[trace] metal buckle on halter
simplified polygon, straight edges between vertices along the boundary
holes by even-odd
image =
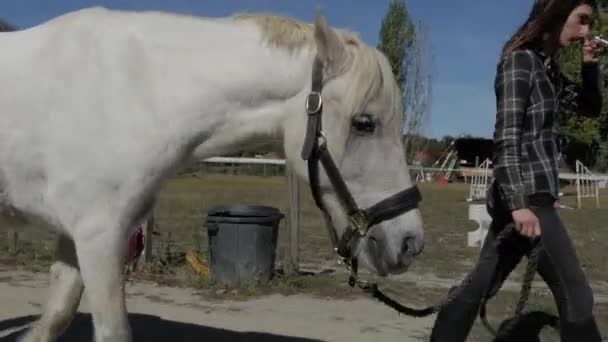
[[[327,147],[327,139],[323,131],[319,131],[318,134],[318,147],[321,149],[323,149]]]
[[[364,236],[367,232],[369,228],[369,221],[364,211],[363,210],[359,210],[349,216],[349,220],[350,226],[354,229],[358,231],[361,236]]]
[[[308,115],[313,115],[317,114],[321,110],[322,104],[322,98],[321,93],[312,91],[307,97],[306,102],[306,110]]]

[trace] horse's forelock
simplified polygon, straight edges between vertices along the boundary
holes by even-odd
[[[383,75],[381,65],[380,67],[380,62],[375,54],[374,54],[372,49],[368,49],[365,53],[360,54],[360,56],[352,67],[358,74],[358,83],[365,89],[361,89],[362,94],[358,96],[358,97],[365,102],[369,102],[373,98],[379,95],[383,90],[385,86],[384,81],[385,76]]]
[[[387,123],[391,125],[395,124],[400,126],[403,120],[403,94],[395,79],[390,63],[384,54],[375,48],[375,51],[380,72],[383,76],[383,87],[388,88],[391,98],[392,107],[389,112],[385,114],[386,116]]]
[[[398,99],[400,91],[398,89],[389,65],[386,60],[383,60],[383,55],[379,54],[375,48],[366,47],[360,51],[353,60],[345,77],[352,77],[352,80],[348,82],[351,86],[348,96],[348,102],[356,104],[357,108],[353,108],[351,112],[359,113],[364,109],[359,106],[364,106],[381,95],[384,98],[390,108],[386,108],[382,112],[376,113],[381,121],[387,124],[393,124],[399,119],[396,114],[400,109]]]

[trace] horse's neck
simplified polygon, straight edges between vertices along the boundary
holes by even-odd
[[[174,61],[164,89],[166,95],[187,100],[188,104],[195,103],[194,110],[184,115],[185,128],[196,130],[202,144],[197,150],[197,156],[202,157],[226,153],[232,149],[249,143],[256,137],[280,134],[285,117],[297,110],[304,112],[304,102],[300,101],[310,81],[313,53],[306,49],[293,53],[274,47],[264,46],[257,26],[247,22],[202,21],[198,31],[174,32],[185,46],[168,49],[160,43],[158,51],[152,51],[152,59],[160,69],[163,61]],[[150,43],[157,43],[164,37],[153,37]],[[175,45],[180,43],[168,43],[173,38],[167,33],[167,44]]]

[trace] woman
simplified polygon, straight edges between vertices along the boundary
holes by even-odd
[[[439,313],[431,337],[432,342],[454,342],[465,341],[477,315],[480,302],[484,296],[490,297],[496,293],[505,279],[525,254],[531,250],[533,239],[540,237],[543,248],[538,261],[538,271],[552,291],[558,308],[560,320],[561,341],[601,342],[601,338],[593,314],[593,294],[575,253],[573,245],[554,207],[559,192],[558,173],[558,148],[556,128],[556,117],[559,111],[591,116],[599,114],[602,104],[598,65],[599,46],[588,38],[593,12],[596,8],[595,0],[536,0],[528,19],[505,45],[497,68],[495,91],[497,108],[494,138],[494,181],[489,193],[488,208],[493,220],[471,282],[461,289],[456,299]],[[578,85],[566,80],[559,71],[558,58],[559,50],[575,42],[581,42],[583,59],[581,69],[582,83]],[[497,248],[494,242],[499,232],[512,223],[517,232]]]

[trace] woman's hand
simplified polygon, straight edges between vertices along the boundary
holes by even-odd
[[[596,63],[599,61],[599,57],[602,49],[602,44],[594,39],[585,39],[583,43],[583,63]]]
[[[541,231],[539,221],[535,214],[530,210],[525,208],[512,211],[512,217],[514,221],[516,230],[522,235],[531,238],[535,238],[541,235]]]

